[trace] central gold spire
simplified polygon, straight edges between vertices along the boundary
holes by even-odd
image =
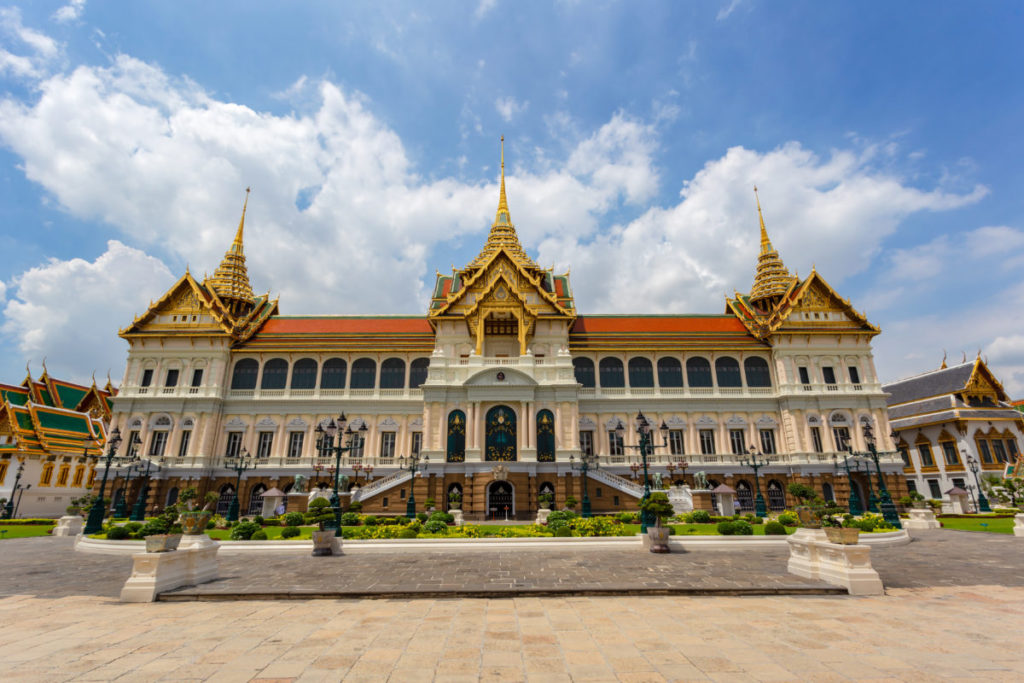
[[[219,266],[205,284],[214,289],[233,315],[238,316],[248,312],[255,303],[255,297],[248,277],[243,247],[244,225],[248,198],[250,190],[247,188],[240,222],[234,239]]]
[[[466,269],[482,266],[494,253],[503,248],[515,260],[522,265],[533,268],[538,268],[522,248],[510,216],[505,187],[504,148],[504,137],[501,135],[501,152],[499,200],[495,219],[490,231],[487,241],[479,255],[468,265]]]
[[[788,271],[770,241],[766,229],[757,191],[756,185],[754,191],[758,210],[760,226],[760,253],[756,272],[750,295],[750,302],[762,308],[769,309],[773,308],[787,291],[795,279]]]

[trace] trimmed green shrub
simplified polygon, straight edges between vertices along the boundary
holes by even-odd
[[[735,523],[731,521],[722,521],[717,524],[717,530],[718,534],[723,535],[734,535],[736,532],[735,527]]]
[[[404,518],[390,517],[382,517],[378,519],[378,523],[382,525],[390,526],[395,525],[400,525],[404,520]]]
[[[753,535],[753,526],[748,522],[744,520],[738,520],[733,523],[734,535]]]
[[[207,530],[214,529],[216,526],[216,522],[212,520],[211,520],[207,522],[206,528]]]
[[[257,531],[262,531],[259,525],[254,522],[244,521],[235,526],[230,533],[230,538],[233,540],[250,540]],[[267,538],[264,531],[264,539]]]
[[[268,540],[267,532],[261,529],[251,534],[250,540]]]
[[[265,520],[261,515],[256,515],[253,519],[252,521],[257,524],[262,526],[264,524]]]
[[[301,530],[296,526],[287,526],[282,529],[281,534],[282,539],[294,538],[300,536]]]
[[[125,524],[124,527],[131,533],[137,533],[142,527],[144,523],[136,521],[132,521]]]
[[[285,526],[300,526],[304,523],[305,519],[302,513],[293,511],[286,513],[281,519]]]
[[[558,537],[570,537],[573,535],[571,529],[564,524],[553,529],[553,536]]]
[[[262,524],[262,526],[267,527],[275,527],[281,525],[280,520],[275,518],[276,519],[265,519]]]
[[[109,528],[106,534],[106,538],[109,540],[124,540],[128,539],[131,533],[125,526],[114,526]]]
[[[410,527],[407,527],[400,530],[398,534],[398,538],[403,539],[412,539],[417,538],[418,534],[417,530]]]
[[[623,512],[618,515],[618,520],[622,523],[630,523],[632,519],[632,514],[628,512]]]
[[[787,535],[786,527],[778,521],[770,521],[765,526],[765,535]]]
[[[454,516],[448,512],[437,511],[430,515],[429,520],[432,521],[438,520],[442,521],[446,524],[450,524],[454,523]]]
[[[783,511],[778,517],[776,521],[785,526],[794,527],[799,525],[799,518],[795,512],[787,511]]]
[[[704,510],[694,510],[690,515],[692,523],[710,523],[712,520],[711,515],[708,511]]]
[[[428,515],[424,512],[418,512],[415,516],[418,521],[423,522],[427,521],[428,517]]]
[[[341,517],[341,521],[343,526],[359,526],[359,517],[358,513],[352,512],[344,512]]]
[[[447,532],[448,527],[447,523],[440,519],[431,519],[424,524],[424,529],[429,533],[438,534]]]
[[[362,508],[362,503],[359,501],[352,501],[348,506],[347,510],[353,512],[360,512]]]
[[[149,535],[164,534],[168,533],[170,526],[165,519],[161,517],[157,517],[148,521],[143,525],[139,529],[136,533],[139,537],[144,537]]]
[[[363,525],[370,527],[378,525],[378,517],[371,515],[367,515],[363,520]]]

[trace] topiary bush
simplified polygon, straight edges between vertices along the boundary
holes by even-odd
[[[265,522],[264,518],[260,515],[256,515],[252,521],[257,524],[262,526]]]
[[[717,524],[717,530],[718,534],[723,535],[733,535],[736,533],[735,526],[735,522],[731,521],[722,521]]]
[[[301,530],[296,526],[287,526],[282,529],[281,534],[281,538],[284,539],[295,538],[301,535]]]
[[[290,527],[303,525],[305,519],[302,513],[298,512],[288,512],[281,518],[284,525]]]
[[[424,512],[418,512],[415,516],[418,521],[423,522],[427,521],[428,517],[428,515]]]
[[[563,524],[564,525],[559,526],[553,530],[553,536],[558,537],[570,537],[573,535],[571,530],[568,526]]]
[[[442,534],[447,532],[448,527],[447,523],[439,519],[431,519],[422,526],[429,533],[438,534]]]
[[[748,522],[744,520],[738,520],[732,523],[735,535],[753,535],[753,526]]]
[[[123,526],[114,526],[106,531],[106,538],[109,540],[127,540],[131,534],[127,528]]]
[[[131,533],[135,533],[139,531],[143,526],[143,522],[132,521],[125,524],[124,527]]]
[[[159,517],[150,520],[141,526],[139,530],[135,532],[138,537],[142,538],[149,535],[164,534],[168,533],[170,526],[164,518]]]
[[[784,511],[777,517],[777,522],[785,526],[793,527],[798,526],[799,522],[798,515],[794,512],[788,511]]]
[[[786,527],[778,521],[770,521],[765,526],[765,535],[787,535]]]
[[[400,530],[398,534],[398,538],[403,539],[412,539],[417,538],[418,534],[417,530],[411,527],[407,527]]]
[[[363,525],[370,527],[377,526],[378,524],[378,518],[372,515],[367,515],[363,520]]]
[[[442,521],[446,524],[450,524],[454,523],[454,516],[448,512],[437,511],[430,515],[429,520],[432,521],[438,520]]]
[[[689,522],[696,523],[712,523],[711,515],[708,511],[704,510],[695,510],[690,514],[690,518]]]
[[[359,526],[359,515],[354,512],[346,512],[341,515],[342,525],[345,526]]]
[[[250,540],[257,531],[263,532],[259,525],[254,522],[244,521],[236,525],[232,530],[229,537],[233,540]],[[267,538],[264,531],[264,539]]]
[[[250,540],[268,540],[267,532],[262,529],[259,529],[251,535]]]

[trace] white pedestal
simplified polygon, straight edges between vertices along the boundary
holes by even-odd
[[[952,514],[967,514],[969,510],[967,495],[954,495],[950,494],[950,506]]]
[[[909,512],[909,519],[903,523],[904,528],[908,530],[917,530],[938,529],[942,527],[935,517],[934,512],[929,508],[911,508]]]
[[[449,510],[449,513],[453,515],[454,521],[454,525],[460,527],[464,525],[464,520],[463,511],[460,509],[456,509],[454,510]]]
[[[57,525],[52,532],[51,536],[76,536],[82,533],[84,526],[84,519],[79,515],[70,515],[59,518]]]
[[[548,516],[550,515],[551,511],[550,509],[539,509],[537,512],[537,516],[535,520],[535,524],[540,525],[546,524]]]
[[[138,553],[133,555],[133,567],[132,572],[122,589],[120,598],[122,602],[153,602],[160,593],[184,586],[208,582],[217,578],[218,574],[217,552],[219,545],[203,535],[191,537],[195,539],[206,539],[210,544],[204,543],[200,540],[192,547],[161,553]]]
[[[1015,517],[1015,524],[1013,528],[1014,536],[1019,537],[1024,537],[1024,514],[1016,514]]]
[[[884,588],[876,571],[872,568],[870,560],[870,547],[862,544],[842,545],[828,542],[822,530],[808,529],[800,529],[787,539],[790,546],[791,555],[788,565],[788,571],[797,575],[845,587],[850,595],[884,595]]]

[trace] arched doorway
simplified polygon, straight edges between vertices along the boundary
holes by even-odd
[[[718,495],[711,495],[712,512],[719,515],[726,514],[719,510],[718,499]],[[714,479],[707,479],[707,490],[713,490],[719,486],[720,482]]]
[[[216,510],[216,513],[221,516],[226,516],[228,512],[231,502],[234,496],[235,491],[233,486],[229,484],[226,484],[221,487]]]
[[[516,414],[509,406],[500,405],[492,408],[486,413],[485,428],[486,442],[485,461],[517,461],[516,429],[517,425]]]
[[[514,487],[509,481],[494,481],[487,487],[487,516],[491,519],[514,519],[515,513]]]
[[[771,511],[784,511],[786,506],[785,495],[781,483],[776,480],[770,480],[767,487],[768,499],[768,506]]]
[[[739,481],[736,486],[736,499],[739,503],[740,511],[745,512],[752,512],[755,510],[753,497],[750,485],[745,481]],[[731,513],[728,511],[723,511],[722,514],[727,515]]]
[[[538,412],[536,420],[537,448],[537,458],[538,462],[555,462],[555,433],[554,414],[549,410],[545,409]]]
[[[251,490],[249,504],[247,512],[248,515],[252,516],[261,514],[263,501],[261,496],[268,488],[263,484],[258,484]]]

